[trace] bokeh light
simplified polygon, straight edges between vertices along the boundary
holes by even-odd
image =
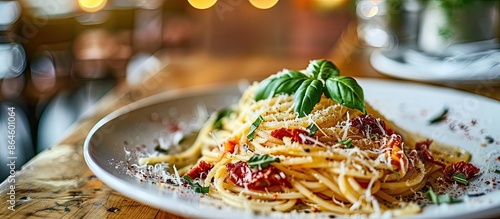
[[[48,52],[46,52],[32,60],[30,67],[31,77],[33,85],[37,91],[43,93],[51,91],[56,84],[56,72],[55,68],[54,63]]]
[[[278,0],[249,0],[250,3],[255,7],[261,9],[268,9],[272,7],[277,4]]]
[[[95,12],[99,11],[104,8],[107,4],[107,0],[78,0],[78,4],[83,11],[90,12]]]
[[[21,11],[21,7],[19,3],[20,2],[12,1],[4,1],[0,2],[0,30],[5,30],[9,29],[14,22],[20,17]]]
[[[16,77],[20,75],[24,70],[26,66],[26,57],[25,52],[23,48],[20,44],[12,43],[6,44],[0,44],[0,63],[2,63],[0,66],[0,78],[7,78]]]
[[[217,1],[218,0],[188,0],[188,1],[194,8],[201,9],[207,9],[213,6]]]
[[[368,19],[373,17],[379,14],[380,9],[380,5],[375,1],[360,1],[357,6],[356,9],[358,16],[363,19]]]

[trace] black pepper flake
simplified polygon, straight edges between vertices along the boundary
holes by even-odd
[[[108,212],[117,213],[119,210],[120,212],[120,209],[115,207],[112,207],[107,209]]]
[[[476,119],[472,119],[471,121],[471,125],[474,126],[477,124],[477,120]]]
[[[309,148],[305,148],[304,151],[308,153],[310,152],[310,149]]]
[[[328,218],[336,218],[336,216],[334,215],[330,215],[332,214],[328,215]]]

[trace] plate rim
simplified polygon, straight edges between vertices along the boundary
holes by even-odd
[[[395,78],[418,81],[423,82],[450,82],[462,84],[478,83],[479,82],[489,84],[496,84],[500,83],[500,76],[493,77],[480,77],[472,78],[460,77],[445,75],[434,75],[436,74],[425,75],[422,71],[412,68],[410,64],[406,64],[384,55],[384,51],[378,50],[373,50],[369,56],[369,62],[372,67],[378,72],[384,75]],[[415,75],[424,76],[422,77],[418,77]],[[398,73],[394,72],[398,70]]]

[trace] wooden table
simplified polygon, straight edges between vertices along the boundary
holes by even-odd
[[[258,56],[244,57],[223,57],[213,58],[206,54],[198,53],[186,55],[158,54],[162,60],[168,60],[168,65],[158,72],[154,72],[147,76],[141,85],[133,87],[120,83],[111,92],[105,96],[80,120],[70,128],[60,142],[39,154],[15,174],[15,211],[8,210],[9,200],[12,184],[5,181],[0,185],[0,218],[131,218],[135,219],[148,218],[183,218],[167,212],[139,203],[116,192],[96,178],[84,162],[82,149],[84,140],[88,132],[97,121],[115,109],[142,98],[167,90],[196,86],[202,84],[236,80],[243,78],[259,80],[285,67],[291,69],[303,69],[308,62],[302,58],[286,58]],[[344,32],[342,39],[333,49],[327,58],[335,62],[344,74],[358,77],[387,78],[372,69],[368,62],[369,49],[363,47],[356,39],[355,30],[351,27]],[[500,100],[499,84],[483,83],[478,83],[465,86],[461,84],[446,84],[464,90]]]

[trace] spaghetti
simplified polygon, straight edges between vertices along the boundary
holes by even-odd
[[[287,212],[294,209],[307,208],[339,214],[375,214],[408,215],[417,213],[422,209],[415,203],[401,201],[400,197],[408,196],[422,189],[426,184],[427,179],[441,177],[445,165],[431,156],[428,148],[430,141],[419,143],[417,138],[394,125],[366,103],[366,113],[340,104],[323,94],[309,114],[300,117],[294,110],[294,96],[287,94],[276,94],[256,101],[255,96],[260,84],[256,82],[245,91],[240,100],[220,117],[215,114],[206,122],[194,144],[186,151],[180,154],[141,158],[139,164],[151,164],[163,162],[175,164],[179,168],[179,174],[188,176],[202,186],[210,188],[207,194],[233,207],[261,211],[280,211]],[[214,121],[220,125],[214,126]]]

